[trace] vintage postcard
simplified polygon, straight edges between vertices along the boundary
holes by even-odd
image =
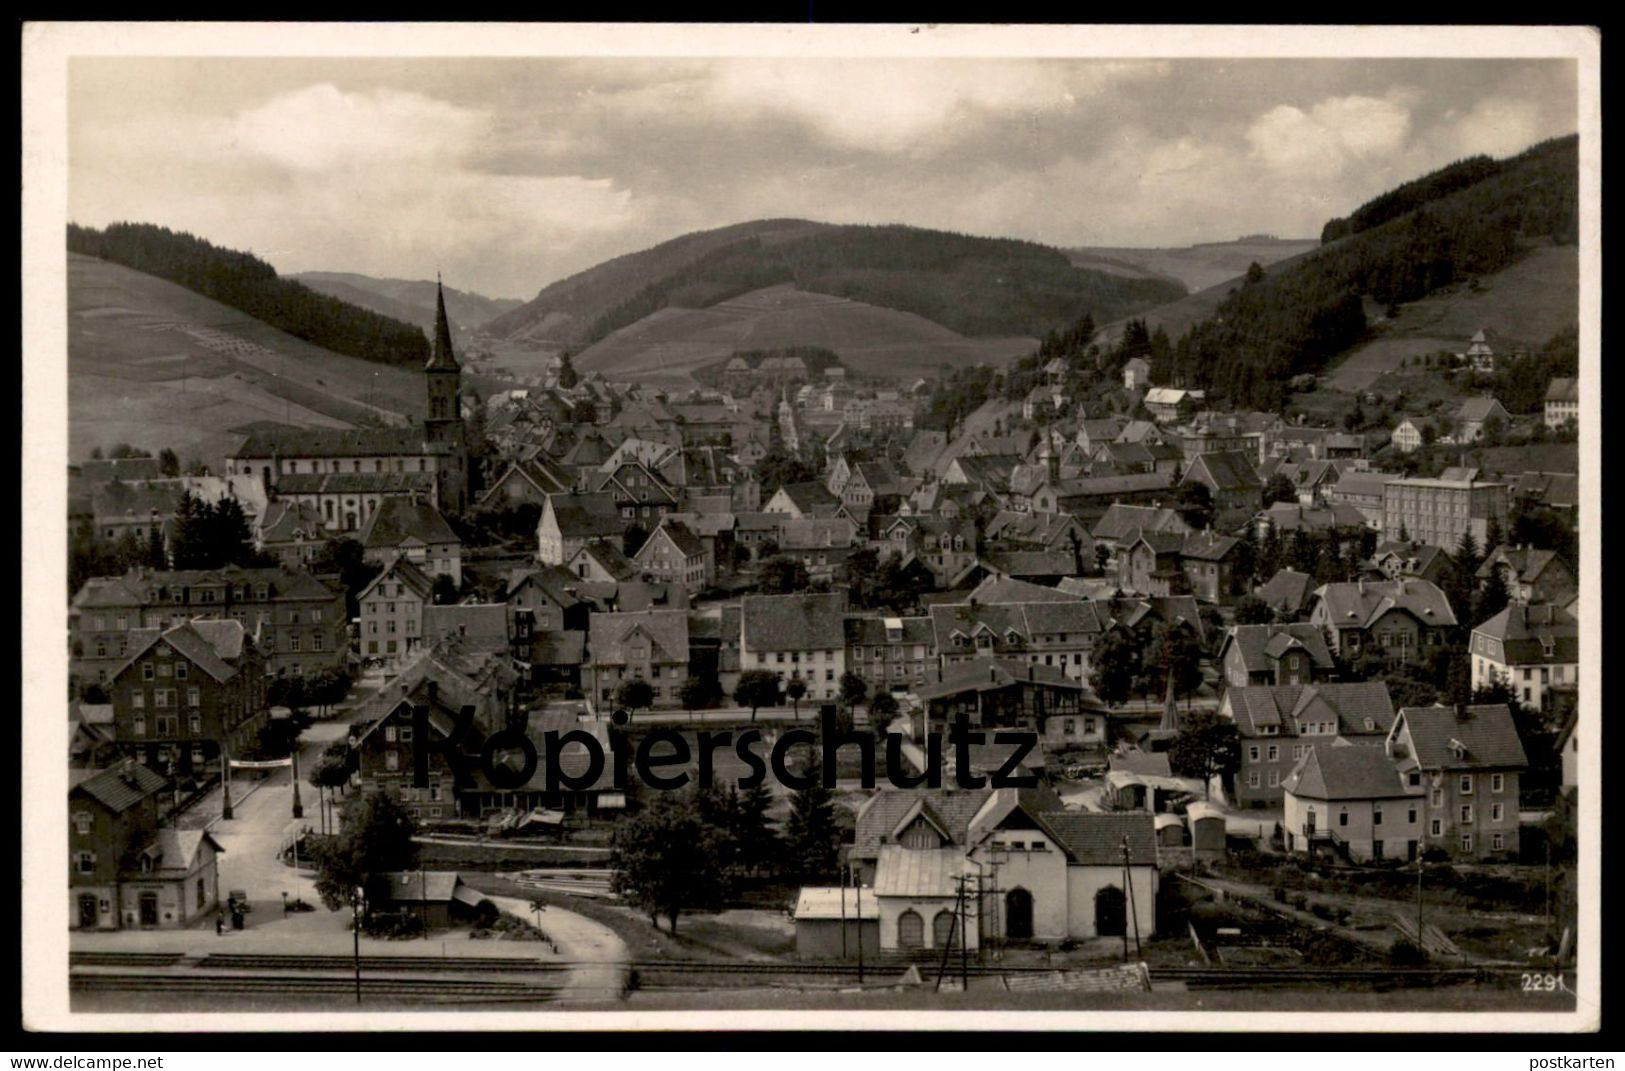
[[[24,1024],[38,1031],[729,1029],[1589,1031],[1600,1024],[1600,35],[1587,27],[1271,27],[34,23],[24,27]]]

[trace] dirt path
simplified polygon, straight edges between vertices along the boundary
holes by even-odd
[[[553,942],[560,956],[578,964],[571,971],[568,995],[559,997],[562,1002],[618,1000],[626,986],[629,958],[626,946],[611,929],[580,915],[552,905],[542,905],[538,910],[527,900],[494,894],[487,897],[500,909],[521,919],[536,922]]]

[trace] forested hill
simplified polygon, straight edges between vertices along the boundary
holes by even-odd
[[[1328,360],[1360,340],[1366,333],[1365,301],[1370,300],[1393,315],[1399,306],[1454,284],[1501,271],[1538,244],[1574,245],[1578,238],[1578,138],[1571,136],[1542,143],[1489,169],[1470,160],[1456,166],[1480,177],[1462,187],[1460,170],[1444,181],[1436,181],[1442,171],[1371,202],[1355,214],[1365,220],[1382,219],[1275,270],[1251,272],[1215,312],[1152,357],[1152,381],[1208,389],[1234,404],[1276,411],[1282,406],[1287,381],[1295,374],[1320,371]],[[1404,207],[1397,216],[1383,205]]]
[[[606,263],[548,287],[534,301],[489,323],[489,334],[580,348],[665,307],[700,308],[785,282],[802,289],[919,315],[967,336],[1041,336],[1091,311],[1098,319],[1125,316],[1183,296],[1183,286],[1167,279],[1125,277],[1074,266],[1062,251],[1027,241],[980,238],[910,227],[830,225],[796,220],[771,220],[694,234]]]
[[[383,364],[419,368],[429,359],[429,342],[420,328],[314,291],[299,283],[279,277],[272,266],[248,253],[218,247],[193,235],[150,224],[115,223],[102,230],[68,224],[67,249],[116,263],[179,284],[298,338],[337,353]]]

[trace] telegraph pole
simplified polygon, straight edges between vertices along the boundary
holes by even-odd
[[[853,876],[856,893],[856,911],[858,918],[858,979],[861,986],[864,979],[863,932],[861,904],[861,872],[856,872]]]
[[[1125,883],[1127,887],[1130,912],[1130,916],[1133,922],[1136,957],[1143,957],[1138,929],[1137,916],[1137,906],[1135,902],[1132,880],[1131,857],[1131,850],[1125,833],[1123,840]],[[1125,939],[1125,959],[1126,957],[1126,937]]]
[[[298,764],[299,741],[295,739],[292,752],[292,772],[293,784],[292,807],[292,818],[301,819],[304,813],[300,794]]]
[[[223,747],[220,754],[223,791],[223,799],[221,816],[222,820],[231,820],[233,816],[233,811],[230,794],[229,775],[229,759]]]

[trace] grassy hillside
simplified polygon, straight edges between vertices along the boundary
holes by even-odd
[[[103,259],[171,281],[308,342],[338,353],[388,365],[420,369],[429,356],[429,342],[422,329],[319,293],[295,281],[280,278],[270,264],[248,253],[217,246],[197,236],[146,223],[114,223],[101,230],[68,224],[66,238],[69,251]]]
[[[1451,182],[1422,188],[1440,194],[1419,202],[1409,194],[1402,202],[1416,207],[1264,272],[1224,297],[1211,316],[1192,326],[1153,368],[1153,379],[1207,389],[1231,403],[1275,410],[1285,402],[1285,382],[1296,374],[1321,371],[1348,350],[1369,340],[1370,305],[1391,318],[1403,316],[1404,307],[1458,285],[1480,285],[1550,245],[1573,248],[1578,235],[1577,140],[1573,136],[1545,142],[1496,166],[1489,174],[1461,188]],[[1570,305],[1568,321],[1578,312]]]
[[[1096,338],[1102,345],[1115,344],[1121,340],[1125,328],[1130,319],[1142,320],[1153,333],[1159,327],[1175,338],[1214,316],[1225,300],[1244,283],[1245,263],[1239,271],[1226,276],[1222,281],[1131,317],[1127,317],[1102,325]],[[1312,247],[1271,264],[1270,271],[1278,271],[1311,254],[1318,245],[1311,243]]]
[[[1498,349],[1506,353],[1518,348],[1534,349],[1567,325],[1577,322],[1579,269],[1577,246],[1536,245],[1520,260],[1501,272],[1469,282],[1455,284],[1399,308],[1397,317],[1373,322],[1369,339],[1353,347],[1329,369],[1327,385],[1340,390],[1359,391],[1371,388],[1382,375],[1398,370],[1400,361],[1441,351],[1462,353],[1474,332],[1484,327],[1496,333]]]
[[[70,458],[83,459],[96,446],[125,442],[154,451],[168,447],[218,466],[241,437],[232,430],[259,420],[328,427],[397,422],[421,410],[422,376],[414,371],[343,356],[310,344],[176,284],[97,258],[68,254],[68,386]]]
[[[1031,350],[1037,341],[1026,337],[968,339],[934,322],[912,314],[785,286],[775,286],[736,297],[704,309],[666,308],[654,312],[582,351],[572,362],[580,373],[598,371],[608,379],[690,387],[692,373],[740,351],[816,346],[834,351],[854,374],[908,378],[933,374],[943,365],[958,366],[985,361],[998,364]]]
[[[433,281],[378,278],[356,273],[332,272],[304,272],[288,276],[314,290],[392,318],[417,325],[427,332],[433,332],[436,305],[436,285]],[[470,335],[495,318],[524,304],[515,299],[495,299],[449,287],[444,289],[448,318],[457,336]]]
[[[1182,287],[1171,280],[1133,277],[1074,266],[1062,252],[1035,243],[970,237],[902,226],[840,226],[776,219],[689,235],[644,252],[620,258],[548,287],[535,300],[487,325],[489,333],[511,340],[571,347],[590,346],[661,311],[708,309],[730,299],[781,284],[920,316],[964,336],[1032,337],[1071,322],[1087,311],[1108,320],[1179,297]],[[827,344],[808,337],[788,340],[788,344]]]
[[[1186,247],[1164,248],[1082,247],[1064,250],[1075,265],[1109,272],[1175,280],[1194,293],[1239,279],[1254,261],[1265,267],[1316,248],[1320,243],[1313,239],[1283,239],[1252,237],[1229,242],[1205,243]]]

